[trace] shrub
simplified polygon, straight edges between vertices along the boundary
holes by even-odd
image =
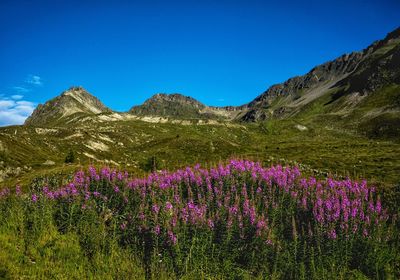
[[[73,163],[75,160],[75,156],[73,151],[71,150],[70,149],[65,159],[65,163]]]

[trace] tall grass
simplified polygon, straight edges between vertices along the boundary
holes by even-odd
[[[233,160],[227,164],[205,170],[198,165],[173,172],[157,172],[143,178],[131,178],[128,173],[108,168],[80,170],[68,184],[61,186],[52,182],[35,184],[28,193],[22,193],[19,187],[13,190],[3,190],[0,196],[0,250],[1,276],[32,275],[48,278],[63,275],[67,278],[111,278],[115,279],[160,278],[257,278],[280,279],[370,278],[383,279],[399,277],[399,238],[395,218],[388,213],[375,190],[364,181],[304,178],[297,167],[274,166],[266,169],[258,163],[241,160]]]

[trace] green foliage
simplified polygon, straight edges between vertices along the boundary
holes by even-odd
[[[64,162],[67,163],[74,163],[75,159],[75,156],[73,151],[71,150],[70,149],[66,157]]]
[[[7,161],[8,157],[5,151],[0,151],[0,161],[4,161],[3,162]]]
[[[160,160],[155,156],[150,156],[145,162],[141,164],[141,167],[144,171],[149,172],[155,172],[160,169],[161,169],[161,165],[162,167]]]

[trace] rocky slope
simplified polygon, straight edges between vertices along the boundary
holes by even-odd
[[[348,99],[353,94],[367,95],[392,84],[399,84],[400,66],[399,56],[400,52],[400,27],[387,35],[385,39],[377,41],[362,51],[343,55],[336,59],[317,66],[304,75],[291,78],[281,84],[273,85],[262,94],[247,105],[244,113],[240,118],[244,121],[258,121],[267,119],[274,116],[283,117],[298,113],[308,104],[336,90],[336,93],[327,105],[332,103],[343,97]]]
[[[227,120],[231,120],[235,118],[240,110],[236,107],[219,107],[207,106],[193,98],[179,94],[169,94],[161,93],[153,96],[147,100],[141,105],[135,106],[130,109],[129,113],[139,116],[153,116],[177,118],[190,119],[204,119]]]
[[[175,117],[194,118],[198,118],[202,116],[201,112],[206,106],[200,102],[191,97],[190,97],[175,93],[176,94],[169,94],[161,93],[154,95],[150,98],[145,101],[142,105],[132,107],[129,112],[135,115],[139,115],[166,116]]]
[[[30,117],[26,120],[25,125],[33,125],[37,126],[44,125],[48,125],[57,122],[61,122],[68,117],[81,114],[88,115],[110,112],[112,111],[108,108],[98,99],[81,87],[72,87],[65,91],[60,95],[53,99],[48,101],[44,104],[39,104]]]

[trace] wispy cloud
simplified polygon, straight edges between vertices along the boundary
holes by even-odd
[[[15,105],[15,102],[11,100],[0,100],[0,110],[4,110],[9,108]]]
[[[22,85],[19,85],[11,87],[11,89],[17,94],[12,95],[11,98],[16,100],[20,99],[19,97],[24,94],[30,92],[35,89],[35,87],[43,86],[43,82],[41,77],[37,75],[35,75],[29,74]]]
[[[31,89],[25,87],[19,86],[15,86],[11,88],[13,89],[13,90],[18,93],[26,93],[31,91]]]
[[[22,99],[23,97],[23,95],[13,95],[12,94],[11,99],[18,100]]]
[[[27,117],[31,115],[36,106],[36,104],[32,102],[24,100],[19,100],[24,97],[21,95],[12,95],[9,99],[9,97],[3,95],[0,99],[0,126],[16,125],[23,124]]]
[[[27,79],[25,81],[26,83],[31,84],[37,86],[42,86],[43,84],[43,82],[40,76],[36,75],[29,75]]]
[[[218,98],[220,99],[217,99],[217,101],[222,102],[226,100],[222,98]]]

